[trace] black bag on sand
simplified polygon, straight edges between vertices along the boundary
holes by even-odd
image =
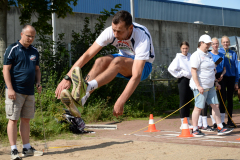
[[[65,109],[64,108],[65,113],[63,115],[64,121],[62,121],[62,123],[66,122],[70,123],[69,129],[71,129],[69,130],[75,134],[79,134],[93,132],[91,131],[86,131],[84,130],[85,126],[85,124],[82,118],[78,117],[76,117],[72,116],[69,110]]]

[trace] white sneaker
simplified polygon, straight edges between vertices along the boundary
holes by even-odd
[[[11,160],[22,160],[22,158],[18,155],[18,151],[19,150],[15,149],[11,151]]]
[[[22,155],[23,157],[32,156],[42,156],[43,154],[43,152],[42,151],[38,151],[36,150],[32,147],[28,149],[24,148],[23,147]]]

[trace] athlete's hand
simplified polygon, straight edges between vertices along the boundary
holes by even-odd
[[[8,98],[14,100],[16,100],[16,94],[14,90],[12,89],[8,89],[7,93],[8,91]]]
[[[118,102],[119,100],[115,103],[113,111],[113,115],[117,117],[122,115],[124,111],[124,103]]]
[[[62,90],[65,89],[69,89],[71,86],[71,82],[68,80],[63,79],[59,84],[55,92],[55,97],[57,97],[57,99],[60,99],[60,95]]]

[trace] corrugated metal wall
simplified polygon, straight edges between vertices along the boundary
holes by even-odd
[[[90,13],[97,14],[101,14],[99,13],[105,9],[109,11],[111,11],[111,8],[114,8],[116,4],[122,4],[121,9],[121,10],[125,10],[129,12],[130,12],[130,0],[78,0],[78,2],[77,6],[72,6],[74,12]]]
[[[240,10],[223,8],[218,7],[214,7],[202,5],[177,2],[165,0],[134,0],[135,18],[139,18],[150,19],[171,21],[180,22],[185,22],[192,23],[195,21],[201,21],[205,24],[214,25],[220,25],[235,27],[240,27],[240,23],[239,19],[240,15]],[[79,0],[77,6],[72,6],[74,12],[78,12],[98,14],[105,9],[109,11],[117,4],[123,4],[121,9],[126,10],[130,12],[130,0]]]
[[[162,0],[138,0],[139,16],[139,18],[153,19],[170,21],[185,22],[193,23],[195,21],[201,21],[205,24],[216,25],[224,25],[225,26],[240,27],[240,21],[236,18],[240,16],[240,10],[231,9],[216,7],[207,6],[203,5],[192,4]]]

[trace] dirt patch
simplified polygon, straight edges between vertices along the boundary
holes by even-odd
[[[76,140],[57,140],[46,143],[50,149],[44,151],[44,157],[28,157],[23,159],[29,160],[32,159],[63,160],[67,159],[69,160],[82,159],[107,160],[114,159],[121,160],[130,159],[128,160],[137,159],[141,160],[162,159],[235,159],[239,159],[240,151],[239,149],[240,145],[240,141],[235,139],[240,138],[240,127],[238,122],[240,122],[240,115],[238,111],[233,114],[233,118],[238,127],[228,136],[216,136],[217,132],[210,133],[206,133],[206,136],[202,138],[181,138],[175,137],[181,133],[180,126],[180,121],[179,117],[173,117],[164,120],[156,124],[156,128],[162,131],[153,133],[145,132],[143,131],[147,130],[148,121],[146,120],[125,121],[117,124],[118,128],[117,130],[95,130],[96,134],[80,135],[76,135]],[[0,147],[0,159],[2,160],[9,159],[10,147]],[[44,150],[44,144],[38,143],[35,145],[35,149]],[[18,145],[19,152],[23,146]],[[160,118],[155,118],[154,121],[157,122]],[[208,118],[208,123],[211,124],[210,118]],[[50,148],[52,147],[64,147],[62,148]],[[134,133],[130,135],[124,135],[124,134]]]

